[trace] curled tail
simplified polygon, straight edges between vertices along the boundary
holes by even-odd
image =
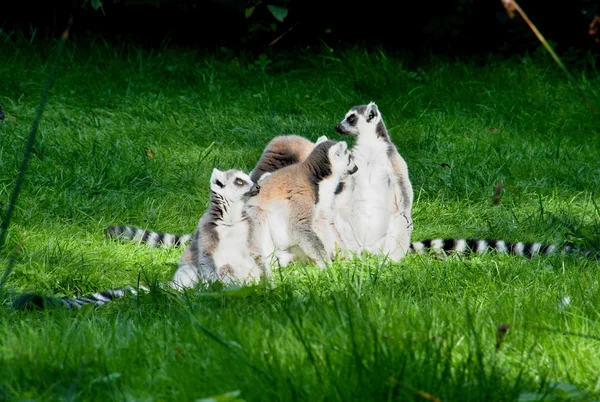
[[[483,254],[484,252],[493,250],[499,253],[518,255],[531,258],[538,255],[577,254],[600,260],[600,254],[591,250],[584,250],[568,246],[560,246],[549,244],[543,244],[538,242],[530,243],[518,242],[512,243],[501,240],[483,239],[428,239],[411,243],[409,253],[422,254],[432,252],[438,254]]]
[[[173,247],[183,246],[191,240],[191,235],[182,235],[151,231],[147,231],[138,227],[132,226],[110,226],[105,229],[106,236],[113,239],[130,240],[156,247],[163,245]]]
[[[78,309],[85,305],[91,304],[101,306],[113,300],[122,298],[128,295],[136,295],[142,292],[150,292],[148,287],[140,285],[138,289],[130,286],[116,289],[111,289],[95,293],[87,296],[71,298],[60,298],[26,293],[19,296],[13,303],[13,307],[18,310],[25,310],[44,309],[50,307],[64,307],[68,309]]]

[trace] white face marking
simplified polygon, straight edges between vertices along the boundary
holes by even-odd
[[[211,178],[211,190],[216,193],[222,195],[226,200],[235,201],[254,195],[258,194],[258,187],[253,183],[248,175],[241,171],[233,169],[225,171],[221,171],[215,168],[212,173]]]
[[[329,148],[328,155],[332,169],[332,175],[336,177],[343,178],[357,171],[356,165],[346,143],[343,141],[341,141]]]
[[[375,103],[372,102],[367,105],[358,106],[353,108],[347,112],[344,118],[336,128],[336,131],[341,134],[357,136],[371,132],[375,132],[377,125],[381,120],[381,116]]]

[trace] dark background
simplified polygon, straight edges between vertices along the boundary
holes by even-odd
[[[269,48],[269,43],[292,27],[273,47],[284,48],[298,48],[325,43],[329,45],[352,44],[382,45],[387,48],[413,52],[431,52],[455,56],[488,53],[516,54],[534,50],[541,45],[519,15],[511,20],[500,0],[439,0],[406,2],[369,0],[355,1],[275,0],[268,2],[229,0],[103,0],[100,8],[90,0],[64,1],[5,1],[0,16],[0,26],[5,34],[17,34],[28,39],[59,37],[71,13],[75,17],[70,39],[85,40],[99,36],[108,41],[132,42],[144,47],[175,46],[189,46],[218,51],[221,47],[259,51]],[[595,35],[589,35],[589,25],[598,11],[600,0],[571,0],[560,3],[538,0],[523,0],[518,3],[558,52],[600,50]],[[290,11],[282,23],[277,21],[267,8],[267,4],[279,5]],[[244,11],[255,5],[254,13],[246,18]]]

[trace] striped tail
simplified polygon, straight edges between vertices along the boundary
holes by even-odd
[[[474,254],[482,254],[488,251],[495,251],[502,254],[512,254],[531,258],[539,255],[574,254],[581,255],[595,259],[600,260],[600,254],[596,251],[579,249],[569,246],[560,246],[548,244],[523,242],[510,243],[502,240],[482,239],[439,239],[428,239],[411,243],[410,249],[409,253],[422,254],[430,253],[439,254],[459,254],[463,255]]]
[[[113,300],[125,297],[128,295],[136,295],[140,293],[148,293],[150,288],[140,285],[138,289],[130,286],[122,288],[107,290],[83,297],[69,298],[59,298],[25,293],[19,296],[13,303],[13,307],[18,310],[24,310],[45,309],[49,307],[64,307],[68,309],[79,309],[85,305],[92,304],[97,306],[101,306]]]
[[[118,239],[128,241],[135,241],[139,243],[144,243],[151,246],[158,247],[162,245],[170,247],[176,247],[186,245],[191,239],[192,235],[186,235],[172,234],[145,230],[134,226],[110,226],[105,229],[106,236],[113,239]]]

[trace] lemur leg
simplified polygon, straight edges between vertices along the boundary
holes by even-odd
[[[294,259],[294,255],[291,253],[287,251],[281,250],[276,250],[274,254],[278,267],[285,267],[289,265]]]
[[[392,216],[387,231],[382,243],[382,253],[394,261],[398,261],[404,257],[408,251],[410,246],[410,241],[412,228],[407,228],[407,219],[404,213],[397,213]]]
[[[394,191],[396,211],[404,215],[406,221],[405,225],[410,235],[413,229],[413,223],[411,214],[414,194],[413,193],[412,185],[409,178],[407,165],[404,159],[398,153],[394,152],[390,157],[396,183]]]
[[[179,263],[179,266],[170,284],[170,287],[179,290],[193,287],[200,283],[213,282],[221,279],[217,275],[215,263],[212,258],[208,256],[194,256],[194,250],[189,247],[184,253]]]
[[[307,221],[301,221],[299,222],[292,223],[292,233],[302,251],[320,267],[325,268],[331,261],[330,257],[328,256],[322,241],[319,238],[311,226]]]
[[[345,246],[342,240],[340,233],[333,222],[333,218],[320,217],[315,220],[313,227],[315,232],[323,244],[327,255],[331,258],[335,258],[337,250],[344,250]]]
[[[251,232],[249,246],[251,254],[262,271],[262,275],[266,277],[270,277],[272,273],[271,268],[271,260],[275,247],[270,234],[268,223],[268,216],[259,206],[250,206],[247,211],[254,224]]]

